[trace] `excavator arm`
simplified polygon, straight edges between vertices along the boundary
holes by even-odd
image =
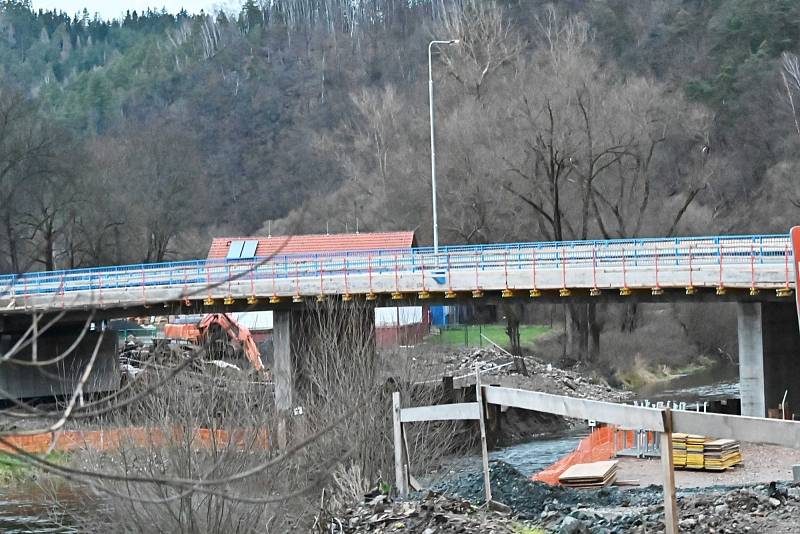
[[[224,313],[207,314],[197,325],[198,330],[201,336],[205,334],[209,327],[213,325],[217,325],[229,334],[229,336],[239,341],[244,352],[254,369],[262,371],[263,367],[260,356],[260,352],[249,330]]]

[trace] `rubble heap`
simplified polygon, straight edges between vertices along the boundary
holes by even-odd
[[[363,501],[356,506],[347,510],[341,517],[334,517],[329,520],[327,532],[338,533],[409,533],[430,534],[467,533],[510,534],[516,532],[513,527],[514,522],[510,514],[493,511],[484,506],[478,506],[462,499],[443,496],[432,491],[409,501],[392,501],[387,495],[377,495]]]
[[[507,387],[517,387],[547,393],[615,402],[620,402],[632,398],[633,392],[617,390],[600,378],[582,376],[578,371],[561,369],[550,364],[546,364],[533,357],[523,356],[528,373],[528,377],[516,372],[513,357],[493,348],[468,348],[448,353],[443,356],[444,374],[462,378],[465,383],[475,382],[472,376],[476,368],[480,370],[483,383],[498,383]]]

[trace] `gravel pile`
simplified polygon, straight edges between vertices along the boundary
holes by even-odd
[[[595,490],[576,490],[530,481],[512,467],[502,462],[491,462],[490,470],[494,500],[507,505],[518,519],[530,522],[548,531],[563,534],[611,534],[634,533],[638,534],[663,532],[663,494],[660,486],[626,489],[612,487]],[[770,534],[786,534],[800,532],[800,487],[773,484],[731,489],[719,487],[680,491],[678,499],[681,532],[731,534],[766,531]],[[482,473],[466,473],[458,478],[439,485],[435,490],[480,504],[484,499]]]

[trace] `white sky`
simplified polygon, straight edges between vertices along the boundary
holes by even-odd
[[[43,9],[56,9],[72,15],[82,12],[85,6],[93,17],[96,12],[104,19],[122,18],[127,10],[140,12],[150,7],[160,9],[164,7],[173,14],[184,8],[191,13],[195,13],[203,9],[207,11],[215,11],[222,7],[227,11],[233,10],[237,11],[242,2],[238,0],[123,0],[119,1],[111,0],[32,0],[34,10]]]

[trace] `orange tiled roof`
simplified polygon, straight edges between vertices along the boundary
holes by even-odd
[[[260,237],[224,237],[214,238],[208,255],[208,259],[215,259],[226,258],[230,246],[233,241],[250,240],[258,240],[256,256],[264,257],[276,254],[295,254],[350,251],[363,250],[389,250],[406,249],[417,246],[414,231],[404,232],[385,232],[337,234],[330,234]]]

